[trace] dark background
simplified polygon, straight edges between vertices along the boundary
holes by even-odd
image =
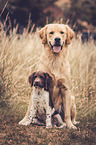
[[[96,27],[96,0],[69,0],[68,3],[65,2],[62,10],[60,7],[61,6],[56,5],[56,1],[59,1],[57,0],[8,0],[8,5],[7,3],[6,7],[3,12],[2,11],[7,1],[7,0],[0,0],[0,12],[3,14],[1,14],[0,18],[2,21],[6,19],[6,15],[7,15],[9,11],[8,19],[10,19],[12,26],[15,26],[17,24],[21,25],[23,27],[27,27],[29,18],[30,16],[30,25],[34,24],[37,26],[44,26],[46,23],[47,17],[49,23],[54,21],[55,20],[60,20],[61,16],[63,19],[65,23],[68,19],[70,20],[69,24],[72,26],[75,25],[75,27],[76,31],[84,29],[84,27],[88,27],[90,25],[94,27],[95,25]],[[85,24],[81,23],[83,22],[87,22]]]

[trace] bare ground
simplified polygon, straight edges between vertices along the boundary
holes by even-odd
[[[23,126],[18,125],[18,123],[20,120],[20,114],[10,114],[8,109],[8,113],[4,113],[4,105],[3,108],[3,112],[1,106],[0,113],[0,134],[0,144],[3,145],[41,145],[76,145],[95,145],[96,143],[96,118],[94,117],[88,117],[80,118],[80,124],[77,125],[78,129],[76,130],[70,130],[67,128],[60,129],[54,128],[48,129],[47,130],[45,126],[39,126],[35,125]]]

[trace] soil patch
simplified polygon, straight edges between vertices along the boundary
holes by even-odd
[[[19,117],[20,118],[18,114],[16,115],[10,114],[5,114],[1,112],[0,121],[1,122],[0,125],[1,125],[0,130],[0,144],[3,145],[18,145],[16,144],[25,145],[70,145],[68,144],[75,145],[73,144],[80,145],[95,145],[96,143],[96,139],[95,141],[96,135],[96,124],[95,126],[96,121],[95,117],[87,117],[83,118],[80,120],[80,124],[78,124],[78,130],[70,130],[67,128],[58,129],[56,128],[46,129],[46,127],[44,126],[31,125],[27,126],[22,126],[18,125],[19,120],[20,121]]]

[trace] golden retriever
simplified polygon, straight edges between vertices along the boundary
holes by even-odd
[[[61,94],[62,102],[63,100],[64,117],[67,127],[71,128],[76,129],[76,128],[75,124],[74,126],[71,120],[71,109],[72,95],[70,89],[70,67],[68,59],[68,46],[71,42],[72,38],[74,37],[74,33],[72,29],[67,25],[61,24],[48,24],[39,31],[39,35],[42,41],[42,43],[44,46],[44,53],[43,53],[41,58],[39,67],[38,69],[51,74],[55,76],[57,82],[60,79],[62,79],[63,84],[68,88],[66,90],[62,88]],[[58,98],[59,100],[59,97]]]

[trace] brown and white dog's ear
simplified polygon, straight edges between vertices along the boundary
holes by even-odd
[[[74,31],[67,25],[65,25],[67,32],[67,33],[66,45],[69,45],[70,44],[72,39],[73,39],[74,35]]]
[[[52,87],[53,83],[53,79],[52,78],[48,73],[44,73],[45,75],[45,90],[48,91],[49,91],[49,88]]]
[[[31,88],[33,86],[34,76],[36,73],[37,72],[33,72],[29,77],[28,79],[30,84],[31,84]]]
[[[47,25],[45,27],[41,28],[41,30],[39,32],[39,37],[41,38],[42,42],[42,44],[46,44],[47,42],[47,37],[46,33]]]

